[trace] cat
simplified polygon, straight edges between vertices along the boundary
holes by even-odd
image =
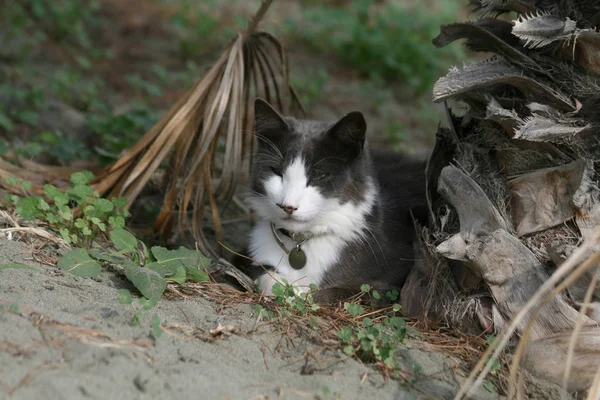
[[[250,191],[247,197],[248,204],[258,219],[249,236],[248,254],[253,263],[253,277],[258,277],[258,288],[266,295],[272,295],[273,284],[284,280],[305,290],[313,283],[320,289],[314,294],[314,302],[329,303],[344,299],[360,291],[361,284],[368,284],[381,293],[391,290],[400,290],[415,261],[413,215],[422,222],[427,220],[425,188],[425,163],[396,153],[369,151],[366,139],[367,124],[361,112],[354,111],[336,121],[311,121],[282,116],[265,101],[255,99],[255,133],[257,140]]]

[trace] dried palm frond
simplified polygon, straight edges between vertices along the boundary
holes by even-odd
[[[292,105],[300,105],[289,83],[288,66],[285,49],[273,36],[265,32],[254,32],[258,24],[273,0],[265,0],[245,32],[237,35],[217,61],[182,97],[156,125],[131,149],[112,165],[105,169],[96,180],[97,191],[113,196],[126,196],[129,207],[140,193],[152,174],[170,154],[169,186],[155,228],[165,235],[171,234],[175,220],[173,210],[178,206],[179,214],[177,220],[180,229],[184,228],[188,213],[188,207],[192,209],[192,231],[202,250],[215,255],[215,251],[207,242],[202,230],[205,218],[205,206],[208,201],[212,215],[212,222],[218,241],[223,242],[223,237],[217,200],[229,201],[232,197],[241,173],[249,170],[249,164],[243,165],[242,160],[250,160],[255,140],[251,134],[253,121],[252,101],[254,96],[261,96],[285,113],[289,112]],[[219,144],[224,144],[224,156],[217,166],[217,149]]]
[[[525,41],[525,46],[530,48],[543,47],[548,45],[556,41],[565,40],[570,40],[576,29],[576,22],[568,18],[562,19],[552,15],[548,12],[540,12],[536,15],[526,16],[528,15],[521,16],[515,21],[512,33],[519,38]]]

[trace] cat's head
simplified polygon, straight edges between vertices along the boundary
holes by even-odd
[[[341,206],[350,203],[355,205],[364,201],[366,187],[369,183],[369,159],[365,147],[366,123],[361,112],[352,112],[337,121],[307,121],[282,116],[263,100],[257,99],[255,103],[255,133],[257,137],[257,148],[254,158],[252,191],[249,197],[250,204],[261,219],[273,222],[278,226],[295,232],[334,229],[349,218],[340,211]]]

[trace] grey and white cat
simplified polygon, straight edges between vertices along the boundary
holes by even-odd
[[[400,290],[414,263],[415,256],[413,247],[414,229],[410,213],[411,209],[419,217],[426,219],[425,176],[425,164],[394,153],[382,154],[368,151],[366,140],[366,122],[361,112],[352,112],[337,121],[311,121],[282,116],[263,100],[257,99],[255,103],[255,132],[258,144],[254,159],[252,189],[247,201],[258,217],[258,221],[251,231],[248,252],[257,273],[259,288],[269,296],[273,284],[284,279],[297,286],[307,288],[310,283],[320,288],[315,297],[318,302],[329,302],[342,299],[359,291],[361,285],[366,283],[381,291],[393,289]],[[295,249],[302,256],[299,261],[288,254]]]

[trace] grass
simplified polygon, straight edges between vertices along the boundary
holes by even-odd
[[[401,5],[395,2],[385,2],[383,6],[378,7],[368,0],[354,0],[346,7],[334,7],[323,5],[312,6],[304,8],[301,22],[289,19],[285,25],[288,34],[292,32],[296,39],[308,45],[313,51],[326,55],[335,54],[343,64],[356,70],[359,75],[372,81],[388,81],[401,82],[409,87],[417,94],[423,94],[448,66],[465,57],[460,47],[450,47],[441,51],[434,48],[430,40],[438,34],[440,24],[451,21],[460,8],[458,2],[439,2],[439,8],[433,12],[430,5],[420,3],[410,6]]]
[[[154,105],[155,101],[168,93],[169,88],[187,88],[204,67],[197,64],[198,60],[210,59],[245,22],[245,15],[227,15],[227,23],[221,23],[225,13],[221,9],[235,10],[235,2],[224,0],[198,4],[184,0],[154,1],[167,4],[171,12],[165,13],[166,23],[170,28],[169,41],[181,60],[176,68],[165,64],[160,57],[146,68],[124,72],[122,79],[128,87],[128,95],[121,100],[145,105],[131,107],[124,113],[114,113],[114,101],[108,99],[107,80],[97,72],[97,64],[115,61],[114,46],[109,48],[105,40],[100,46],[95,40],[111,22],[104,19],[102,12],[103,3],[96,0],[59,0],[50,3],[40,0],[2,3],[2,21],[8,28],[3,35],[19,44],[6,51],[12,67],[22,84],[3,84],[3,92],[18,99],[10,112],[0,111],[0,133],[29,132],[22,147],[30,157],[54,156],[63,152],[70,161],[77,154],[99,162],[109,162],[134,143],[148,127],[157,120],[164,108]],[[301,101],[312,109],[318,109],[323,103],[328,108],[343,98],[338,78],[340,67],[350,72],[348,79],[359,82],[360,90],[350,95],[362,98],[364,106],[372,109],[385,124],[379,135],[392,146],[399,149],[410,149],[411,138],[433,130],[439,116],[428,102],[428,92],[435,79],[451,65],[465,57],[458,47],[435,49],[429,41],[437,34],[439,24],[454,19],[460,9],[459,1],[404,4],[391,0],[378,5],[365,0],[352,0],[344,8],[320,2],[304,2],[297,15],[286,15],[282,21],[265,27],[286,37],[290,47],[304,46],[316,64],[295,65],[293,58],[291,79],[298,91]],[[51,132],[55,137],[52,143],[36,140],[36,136],[47,133],[36,129],[43,104],[48,99],[62,102],[85,114],[96,138],[93,149],[68,137],[67,132]],[[53,65],[41,78],[39,68],[27,67],[31,59],[46,45],[58,47],[66,63]],[[402,87],[407,103],[412,103],[416,94],[420,100],[403,117],[391,108],[399,101],[397,87]],[[53,148],[45,151],[45,144],[51,144]],[[326,63],[317,62],[327,55]]]

